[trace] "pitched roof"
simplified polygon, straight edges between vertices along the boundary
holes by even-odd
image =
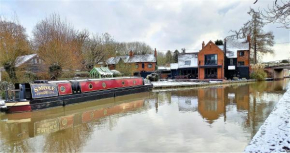
[[[94,70],[98,71],[101,75],[113,75],[113,71],[112,73],[108,68],[109,67],[95,67],[90,71]]]
[[[229,58],[237,58],[237,51],[242,50],[249,50],[249,42],[246,41],[248,40],[242,39],[227,39],[226,42],[226,52],[227,52],[226,56]]]
[[[144,55],[134,55],[128,59],[130,60],[126,61],[129,63],[144,62],[156,62],[156,58],[155,58],[154,54],[146,54]]]
[[[146,62],[156,62],[156,56],[155,58],[154,54],[146,54],[144,55],[134,55],[131,57],[127,55],[128,56],[121,56],[111,57],[106,61],[108,65],[109,64],[118,64],[120,60],[121,59],[122,59],[124,63],[131,63]]]
[[[16,61],[16,65],[14,66],[18,67],[25,63],[33,58],[37,56],[37,54],[29,54],[31,55],[26,55],[17,57]]]

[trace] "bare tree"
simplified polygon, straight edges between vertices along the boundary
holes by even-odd
[[[98,63],[101,62],[105,61],[109,56],[114,56],[116,51],[115,49],[115,45],[114,40],[110,34],[106,33],[100,35],[96,34],[91,38],[86,40],[83,45],[82,47],[82,51],[84,56],[85,63],[87,70],[92,69],[93,66]]]
[[[263,18],[269,22],[270,23],[281,23],[283,28],[290,29],[290,0],[281,0],[280,3],[276,0],[275,1],[272,6],[268,6],[268,8],[264,9],[263,13],[262,14]],[[257,0],[253,3],[255,4],[259,1]]]
[[[8,21],[0,17],[0,65],[2,65],[9,76],[12,82],[14,83],[17,81],[16,70],[16,61],[17,57],[24,55],[30,52],[30,44],[25,33],[25,28],[16,20],[12,21]]]
[[[247,13],[252,17],[251,20],[244,24],[244,25],[241,29],[237,31],[230,31],[234,33],[235,34],[230,36],[227,38],[231,37],[235,39],[246,39],[249,34],[251,37],[251,49],[255,50],[254,51],[254,63],[256,64],[258,60],[257,61],[257,56],[261,56],[267,53],[273,53],[273,49],[271,48],[270,47],[274,45],[274,36],[272,32],[265,32],[264,33],[263,28],[265,24],[262,19],[261,14],[252,9],[249,9],[251,10]]]
[[[53,14],[45,19],[39,22],[35,27],[33,33],[34,37],[33,41],[39,55],[44,61],[49,70],[51,77],[57,79],[61,74],[63,69],[73,70],[81,67],[82,56],[81,51],[82,42],[83,43],[87,37],[87,32],[79,32],[74,29],[71,25],[67,23],[67,21],[62,20],[58,14]]]
[[[117,49],[119,55],[128,55],[130,50],[132,50],[134,54],[142,55],[147,54],[149,54],[153,52],[153,50],[150,46],[143,42],[123,42],[121,43],[117,43],[117,47],[118,51]]]

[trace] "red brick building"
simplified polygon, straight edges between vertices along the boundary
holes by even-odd
[[[210,41],[205,45],[203,41],[202,46],[202,48],[198,54],[198,78],[201,79],[224,79],[224,58],[225,58],[223,50],[221,50],[216,44],[211,41]]]

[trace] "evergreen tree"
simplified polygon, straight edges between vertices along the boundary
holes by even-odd
[[[223,41],[221,40],[216,40],[215,43],[217,45],[223,45]]]
[[[177,50],[175,50],[173,54],[173,62],[176,63],[178,62],[178,57],[179,51]]]
[[[165,56],[166,58],[166,63],[171,63],[173,60],[173,58],[170,50],[168,50]]]

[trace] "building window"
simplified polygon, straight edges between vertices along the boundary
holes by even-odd
[[[244,56],[244,51],[240,51],[239,54],[239,56]]]
[[[142,68],[144,68],[144,63],[142,63]]]
[[[233,63],[233,59],[230,59],[230,65],[235,65]]]
[[[137,64],[135,66],[137,70],[139,67],[139,65]]]
[[[150,64],[152,63],[148,64],[148,68],[152,68],[152,64]]]
[[[205,55],[205,65],[217,65],[217,54],[213,54],[211,55]]]
[[[238,66],[244,66],[244,61],[240,61],[239,63],[238,61]]]
[[[191,61],[185,61],[185,65],[190,65],[191,63]]]

